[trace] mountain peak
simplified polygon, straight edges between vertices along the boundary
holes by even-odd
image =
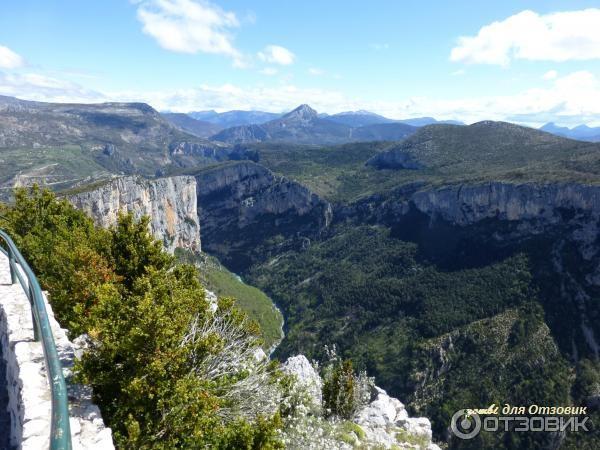
[[[306,104],[302,104],[287,114],[282,117],[285,119],[293,119],[310,120],[318,118],[318,112]]]

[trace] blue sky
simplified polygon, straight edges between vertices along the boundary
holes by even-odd
[[[290,1],[112,0],[92,1],[70,0],[19,0],[0,4],[0,94],[45,101],[146,101],[158,109],[180,111],[211,109],[258,109],[283,112],[305,102],[324,112],[367,109],[396,118],[428,115],[472,121],[490,118],[540,124],[551,120],[563,124],[600,124],[600,8],[598,1],[508,1],[500,2],[448,1],[431,2],[403,1]]]

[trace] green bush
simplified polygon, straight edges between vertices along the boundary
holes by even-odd
[[[347,360],[337,363],[324,372],[323,387],[323,403],[327,415],[336,416],[345,419],[350,419],[355,411],[356,405],[354,400],[355,396],[355,383],[354,372],[351,360]]]
[[[75,335],[86,333],[89,337],[89,349],[76,366],[77,378],[93,387],[95,398],[119,448],[154,449],[195,448],[240,449],[281,449],[277,433],[282,424],[274,408],[271,414],[224,415],[221,411],[236,411],[228,393],[249,375],[251,371],[236,369],[231,361],[229,335],[245,345],[255,345],[260,331],[230,300],[220,300],[217,313],[210,313],[195,267],[176,263],[149,234],[147,217],[137,222],[131,214],[120,215],[116,226],[106,230],[95,227],[91,219],[48,191],[35,187],[29,191],[19,188],[15,193],[15,204],[2,206],[0,213],[5,217],[1,224],[13,237],[47,291],[58,320]],[[221,362],[227,366],[215,375],[208,376],[201,370],[205,361]],[[212,331],[211,324],[219,316],[229,334]],[[275,376],[265,368],[260,383],[267,384]],[[207,332],[194,334],[194,340],[186,339],[192,326]],[[263,399],[248,396],[243,399],[251,405]]]

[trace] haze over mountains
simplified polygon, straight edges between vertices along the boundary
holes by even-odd
[[[206,121],[195,119],[188,114],[180,113],[163,113],[162,115],[170,122],[185,131],[198,137],[207,138],[219,132],[222,128],[220,125]]]
[[[201,111],[187,113],[189,116],[195,119],[204,121],[218,125],[222,128],[227,128],[236,126],[256,124],[261,124],[278,118],[282,116],[281,114],[259,111],[251,111],[235,110],[219,113],[213,110]]]
[[[551,122],[541,127],[541,130],[561,136],[579,140],[594,142],[600,142],[600,127],[590,127],[586,125],[581,125],[571,128],[558,126]]]

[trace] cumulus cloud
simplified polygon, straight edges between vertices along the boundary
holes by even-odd
[[[458,45],[451,50],[450,59],[455,62],[506,65],[513,59],[561,62],[571,60],[585,60],[600,59],[600,9],[591,8],[583,10],[559,12],[542,15],[532,11],[526,10],[502,20],[483,26],[475,36],[463,36],[458,39]]]
[[[324,71],[321,69],[314,67],[312,67],[308,69],[308,73],[311,75],[315,76],[319,76],[324,74]]]
[[[143,32],[154,38],[160,46],[170,51],[194,54],[200,52],[225,55],[233,58],[236,65],[243,65],[241,53],[234,46],[231,30],[239,26],[239,21],[234,13],[225,11],[216,5],[204,0],[145,0],[138,3],[137,16],[143,25]]]
[[[559,73],[555,70],[550,70],[548,71],[541,77],[545,80],[552,80],[557,78],[558,74]]]
[[[283,65],[289,65],[293,63],[295,59],[295,55],[289,50],[283,47],[276,45],[268,45],[260,52],[258,54],[259,59],[265,62]]]
[[[13,69],[18,68],[24,65],[24,59],[19,55],[9,48],[4,46],[0,45],[0,69]]]

